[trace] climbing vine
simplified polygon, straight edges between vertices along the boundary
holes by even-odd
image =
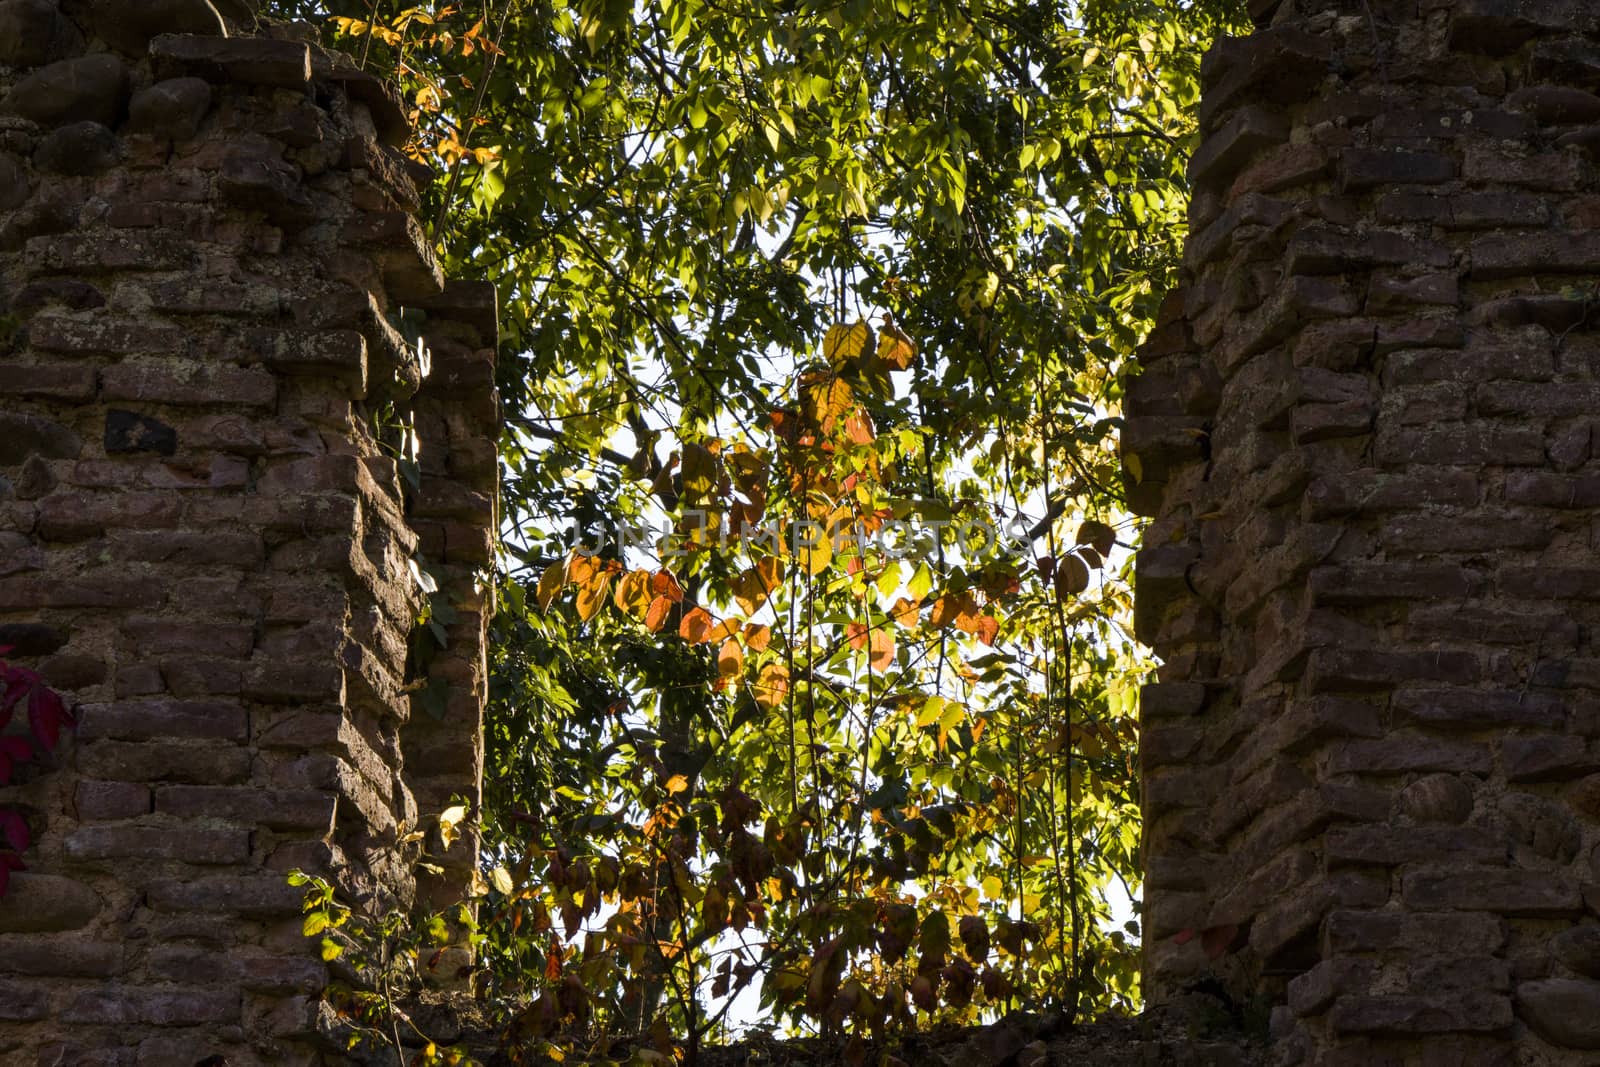
[[[0,658],[0,786],[10,785],[21,769],[54,751],[60,743],[62,731],[74,728],[76,723],[62,696],[47,685],[36,671],[15,665]],[[31,845],[32,835],[24,813],[14,808],[0,806],[0,899],[5,896],[9,888],[12,872],[26,869],[23,856]],[[19,709],[24,709],[27,717],[27,733],[5,732]],[[13,648],[0,646],[0,657],[8,655]]]

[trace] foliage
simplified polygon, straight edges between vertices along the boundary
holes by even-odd
[[[482,942],[472,905],[463,901],[444,912],[418,918],[375,894],[357,903],[344,899],[331,881],[295,869],[288,877],[289,884],[303,889],[303,936],[318,939],[321,958],[336,971],[326,996],[348,1028],[348,1051],[364,1046],[392,1049],[401,1067],[471,1067],[473,1062],[463,1049],[441,1046],[418,1029],[403,1007],[404,1000],[420,991],[429,979],[450,977],[437,974],[451,945],[475,947]],[[439,815],[437,825],[440,843],[447,850],[467,815],[465,806],[455,805]],[[424,831],[401,824],[389,858],[402,861],[407,851],[426,839]],[[407,1044],[421,1045],[421,1051],[408,1062],[402,1050]],[[429,868],[425,857],[416,866]]]
[[[63,728],[71,729],[77,724],[60,694],[46,685],[38,672],[0,660],[0,731],[6,731],[17,708],[26,706],[28,719],[28,734],[9,733],[0,735],[0,786],[10,785],[17,769],[52,752],[58,746]],[[33,840],[28,824],[22,813],[12,808],[0,807],[0,899],[8,890],[12,871],[26,870],[22,857]],[[0,658],[10,653],[11,647],[0,647]]]
[[[859,1034],[928,1018],[969,1020],[1009,1005],[1051,1001],[1078,1015],[1136,1002],[1136,925],[1111,927],[1111,888],[1137,889],[1136,683],[1146,666],[1124,631],[1132,528],[1118,507],[1117,411],[1133,351],[1174,273],[1182,244],[1199,54],[1238,14],[1227,0],[1099,0],[1092,2],[845,0],[662,1],[534,0],[409,8],[353,2],[279,5],[322,17],[329,39],[402,83],[420,130],[409,150],[441,176],[426,193],[433,234],[452,273],[493,279],[502,292],[506,563],[499,590],[485,811],[489,860],[508,872],[488,896],[485,988],[514,1009],[522,1032],[607,1056],[605,1034],[644,1032],[661,1055],[712,1032],[743,988],[758,982],[767,1018]],[[670,531],[621,546],[612,533],[643,523]]]

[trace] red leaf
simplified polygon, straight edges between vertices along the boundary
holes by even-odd
[[[40,685],[35,687],[29,701],[29,719],[32,732],[46,751],[54,750],[58,743],[61,726],[65,723],[70,723],[71,719],[59,694],[45,686]]]
[[[0,725],[8,722],[13,708],[30,691],[31,683],[21,676],[21,672],[13,668],[0,675],[0,680],[4,681],[4,688],[0,690]]]
[[[1197,931],[1192,928],[1185,928],[1175,935],[1172,940],[1175,945],[1184,945],[1196,936]]]
[[[0,812],[0,833],[12,849],[19,853],[26,851],[31,841],[31,835],[24,819],[16,811],[6,810]]]

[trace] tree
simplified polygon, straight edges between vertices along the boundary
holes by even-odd
[[[489,849],[508,875],[492,895],[490,971],[530,1032],[656,1030],[696,1042],[745,983],[790,1021],[877,1029],[922,1011],[968,1019],[1001,1003],[1055,1001],[1077,1014],[1137,999],[1135,931],[1109,928],[1108,887],[1137,883],[1136,682],[1146,666],[1124,630],[1131,526],[1118,506],[1117,410],[1134,349],[1173,277],[1182,243],[1199,54],[1239,13],[1225,0],[720,2],[492,2],[411,7],[351,1],[277,6],[318,18],[333,42],[401,83],[420,130],[409,152],[436,170],[424,208],[451,273],[495,280],[504,302],[501,372],[507,517],[486,792]],[[615,530],[654,523],[671,535],[619,546]],[[909,553],[891,535],[910,526],[920,538]]]

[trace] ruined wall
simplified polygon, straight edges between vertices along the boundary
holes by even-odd
[[[1220,44],[1207,59],[1185,287],[1170,296],[1130,394],[1125,446],[1136,508],[1153,518],[1137,563],[1138,632],[1166,661],[1143,700],[1147,844],[1147,983],[1157,1000],[1210,973],[1270,1005],[1280,1063],[1592,1064],[1600,1024],[1600,468],[1593,450],[1600,372],[1600,7],[1584,0],[1287,0],[1254,4],[1259,32]]]
[[[287,27],[260,27],[241,0],[0,0],[0,642],[77,705],[80,728],[50,762],[0,794],[25,813],[37,842],[0,907],[0,1061],[21,1064],[189,1065],[219,1055],[230,1065],[317,1063],[329,1020],[317,997],[328,973],[300,932],[298,892],[284,883],[291,867],[334,875],[346,892],[402,906],[418,892],[404,857],[390,850],[397,825],[478,793],[485,594],[495,496],[494,293],[483,285],[444,283],[416,217],[417,187],[398,146],[408,137],[403,111],[381,83]],[[443,651],[412,637],[427,599],[412,566],[438,580]],[[448,855],[445,878],[420,890],[437,901],[461,886],[475,845],[467,838]],[[420,438],[419,464],[407,463],[407,420]]]
[[[1600,1042],[1600,523],[1600,470],[1593,450],[1600,375],[1600,10],[1586,0],[1288,0],[1254,5],[1261,29],[1208,55],[1185,287],[1170,296],[1132,388],[1126,442],[1135,507],[1154,518],[1138,560],[1138,631],[1166,660],[1143,699],[1147,837],[1147,983],[1157,1001],[1211,973],[1240,997],[1270,1004],[1279,1061],[1325,1064],[1580,1064]]]

